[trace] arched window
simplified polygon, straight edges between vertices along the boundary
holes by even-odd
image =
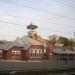
[[[37,50],[35,50],[35,57],[37,57]]]
[[[33,50],[30,51],[30,56],[33,57]]]

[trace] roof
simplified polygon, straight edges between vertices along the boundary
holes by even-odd
[[[23,38],[19,38],[15,40],[17,42],[21,44],[24,44],[25,49],[27,49],[32,45],[36,45],[43,46],[43,43],[40,42],[34,39],[30,38],[26,36],[21,37]]]
[[[59,48],[58,49],[54,49],[53,52],[53,53],[60,54],[75,54],[75,51],[70,50],[66,50],[64,51],[63,49]]]
[[[0,50],[7,50],[11,48],[16,46],[17,47],[23,47],[24,49],[25,50],[29,48],[30,47],[32,46],[30,45],[36,45],[43,46],[43,43],[40,42],[28,37],[24,36],[21,38],[19,38],[14,41],[8,42],[10,41],[6,41],[5,43],[0,44]]]
[[[7,50],[15,46],[18,47],[24,47],[24,45],[22,44],[20,44],[16,42],[6,42],[2,44],[0,44],[0,50]]]

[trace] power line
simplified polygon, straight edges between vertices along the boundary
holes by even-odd
[[[51,24],[49,23],[56,25],[62,26],[65,25],[67,27],[68,26],[72,28],[73,28],[75,27],[71,25],[61,24],[53,22],[49,21],[51,22],[47,21],[48,24]],[[5,14],[8,16],[16,17],[24,19],[30,19],[31,21],[31,19],[27,17],[23,17],[14,15]],[[44,21],[39,21],[42,22]],[[1,15],[2,15],[2,14],[1,13]],[[35,18],[35,20],[36,20],[36,19]]]
[[[52,0],[56,2],[64,5],[72,8],[75,9],[75,7],[72,6],[64,3],[65,2],[56,1],[58,0]]]
[[[41,27],[38,28],[41,29],[49,31],[53,31],[62,33],[71,34],[73,33],[64,32],[56,30],[43,28]],[[26,25],[22,25],[14,23],[11,23],[3,21],[0,20],[0,22],[9,24],[16,25],[20,26],[18,25],[23,26],[28,27]]]
[[[53,31],[61,33],[69,34],[73,34],[72,33],[64,32],[57,30],[52,29],[44,28],[39,27],[39,29],[41,29],[49,31]]]
[[[4,0],[0,0],[1,1],[8,3],[14,4],[20,6],[27,8],[28,8],[38,11],[43,12],[57,16],[67,19],[74,20],[75,22],[75,19],[73,19],[69,17],[64,16],[59,14],[48,11],[36,8],[28,6],[21,4],[19,4],[12,2]]]
[[[21,24],[11,23],[3,21],[0,20],[0,22],[9,24],[21,26],[21,25]],[[26,25],[22,25],[23,26],[24,26]]]

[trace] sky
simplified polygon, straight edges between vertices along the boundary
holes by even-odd
[[[23,37],[21,36],[27,35],[27,30],[26,26],[30,24],[32,22],[39,27],[38,28],[37,30],[36,28],[37,33],[43,37],[44,38],[48,38],[49,35],[53,35],[54,34],[67,37],[69,38],[73,38],[74,37],[75,27],[75,0],[0,0],[0,40],[14,40],[18,37]]]

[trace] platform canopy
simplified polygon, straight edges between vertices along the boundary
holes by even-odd
[[[61,49],[55,49],[54,48],[53,53],[58,54],[68,54],[75,55],[75,51],[69,50],[65,50],[65,51]]]

